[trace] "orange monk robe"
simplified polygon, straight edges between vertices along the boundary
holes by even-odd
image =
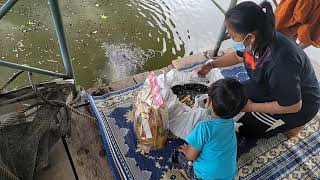
[[[320,0],[281,0],[281,1],[275,12],[276,29],[282,32],[288,36],[294,38],[298,38],[302,43],[320,48]]]

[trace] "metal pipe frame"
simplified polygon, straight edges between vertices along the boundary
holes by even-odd
[[[226,27],[225,22],[224,20],[223,24],[222,28],[221,28],[219,33],[218,40],[214,48],[213,55],[216,56],[217,56],[219,50],[224,39],[226,39]],[[229,5],[228,10],[235,6],[236,5],[238,0],[231,0],[231,1]]]
[[[59,8],[59,5],[57,0],[48,0],[48,3],[51,11],[52,17],[58,40],[60,52],[62,57],[67,77],[71,79],[75,79],[74,78],[73,70],[69,55],[66,41],[65,36],[62,20]]]
[[[69,55],[66,41],[65,36],[63,24],[60,12],[59,5],[57,0],[48,0],[48,2],[52,16],[54,26],[59,45],[59,47],[64,66],[66,74],[63,74],[54,72],[47,70],[42,69],[18,64],[0,60],[0,66],[31,72],[45,75],[57,77],[65,79],[74,79],[74,75],[72,66]],[[0,19],[13,7],[18,0],[7,0],[7,1],[0,9]],[[76,92],[76,88],[74,88],[74,93]]]
[[[42,74],[50,76],[57,77],[65,79],[68,79],[68,76],[64,74],[50,71],[41,69],[39,68],[32,67],[24,65],[22,65],[5,61],[1,60],[0,61],[0,66],[2,66],[10,68],[24,71],[31,72],[39,74]]]
[[[212,0],[212,1],[220,11],[224,14],[227,12],[214,0]]]
[[[0,21],[4,15],[8,12],[9,12],[9,11],[15,4],[18,0],[8,0],[7,2],[3,4],[0,10]]]
[[[56,0],[48,0],[48,2],[52,16],[53,21],[55,30],[56,30],[56,34],[58,39],[59,47],[63,62],[66,73],[67,74],[63,74],[50,71],[24,65],[16,64],[17,63],[12,63],[0,60],[0,66],[3,66],[24,71],[26,71],[45,75],[59,77],[66,79],[74,79],[74,75],[73,70],[68,51],[64,31],[62,20],[59,8],[58,1]],[[7,0],[7,1],[0,9],[0,21],[4,15],[11,9],[18,0]],[[64,137],[62,137],[63,143],[64,141],[64,146],[68,156],[69,161],[71,165],[76,179],[78,179],[77,173],[73,163],[73,161]],[[77,93],[77,90],[75,82],[73,88],[73,92],[74,98]]]

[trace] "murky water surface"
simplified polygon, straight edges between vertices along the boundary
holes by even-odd
[[[224,18],[223,14],[219,10],[210,0],[92,0],[88,1],[82,0],[59,1],[71,58],[75,73],[77,83],[87,88],[91,86],[97,78],[101,78],[106,82],[117,80],[145,70],[154,70],[170,64],[173,59],[186,56],[193,53],[200,52],[213,48]],[[9,61],[59,72],[64,72],[62,61],[58,47],[47,2],[38,0],[24,0],[18,2],[14,7],[0,22],[0,58]],[[0,85],[16,71],[0,67]],[[18,87],[27,83],[27,79],[22,75],[10,88]],[[216,0],[226,10],[230,0]],[[38,81],[51,79],[46,76],[37,76]],[[4,4],[4,0],[0,0],[0,4]]]

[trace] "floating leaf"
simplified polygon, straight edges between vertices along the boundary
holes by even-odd
[[[100,15],[101,18],[105,20],[109,17],[108,16],[102,15]]]
[[[32,25],[37,24],[29,20],[27,24],[30,25]]]

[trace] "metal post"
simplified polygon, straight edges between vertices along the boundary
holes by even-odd
[[[223,24],[223,25],[219,33],[218,40],[214,48],[213,55],[216,56],[217,56],[219,50],[223,40],[225,39],[226,29],[225,20]],[[230,2],[228,10],[235,6],[237,4],[237,0],[231,0],[231,2]]]
[[[52,16],[55,29],[58,40],[60,51],[67,76],[68,78],[73,79],[74,79],[74,77],[72,65],[70,59],[69,52],[68,54],[67,42],[66,44],[64,29],[62,20],[59,8],[59,5],[57,0],[48,0],[48,2]],[[77,94],[76,85],[75,85],[73,89],[73,95],[75,95]]]
[[[15,4],[18,0],[9,0],[4,4],[3,4],[0,10],[0,19],[2,19],[2,18]]]
[[[37,68],[24,65],[17,64],[1,60],[0,61],[0,66],[2,66],[14,69],[30,72],[52,76],[61,78],[68,79],[68,76],[64,74],[54,72]]]
[[[74,77],[72,65],[70,59],[66,42],[65,37],[63,25],[59,8],[58,1],[56,0],[48,0],[53,20],[54,26],[58,40],[60,51],[63,61],[67,76],[72,79],[74,79]]]
[[[214,0],[212,0],[212,1],[220,11],[224,14],[226,13],[224,9]]]

